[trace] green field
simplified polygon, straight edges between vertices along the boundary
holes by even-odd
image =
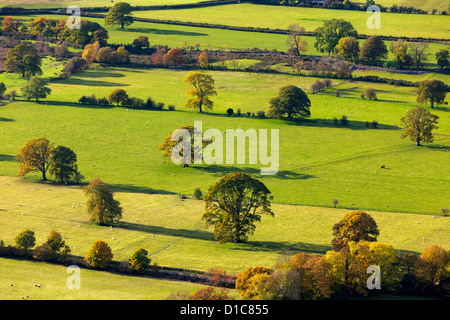
[[[172,293],[182,290],[192,293],[205,286],[187,282],[175,281],[145,277],[132,277],[106,272],[100,272],[81,268],[80,289],[67,289],[67,282],[69,275],[65,266],[28,261],[0,258],[0,300],[120,300],[164,300]]]
[[[364,11],[336,10],[331,9],[309,8],[282,6],[270,6],[245,3],[230,5],[177,10],[156,10],[135,12],[135,17],[208,23],[247,27],[255,27],[275,29],[286,29],[291,23],[297,23],[308,31],[313,31],[318,27],[322,26],[324,21],[341,18],[352,23],[355,28],[360,34],[394,36],[440,38],[448,39],[448,25],[450,21],[450,17],[442,15],[423,15],[390,13],[382,12],[381,17],[381,29],[367,29],[367,21],[369,15]],[[433,32],[429,31],[430,26],[433,26]]]
[[[205,190],[221,176],[235,170],[242,170],[259,176],[259,165],[241,165],[237,166],[221,165],[210,167],[204,165],[184,168],[167,163],[157,148],[170,131],[181,125],[193,125],[196,120],[203,121],[203,129],[252,128],[280,129],[280,167],[277,175],[260,177],[276,197],[274,202],[318,206],[331,206],[335,197],[347,208],[424,213],[435,214],[448,205],[449,175],[439,166],[428,165],[448,161],[450,123],[446,121],[448,109],[444,106],[432,111],[442,118],[434,143],[421,148],[416,148],[412,142],[400,138],[401,130],[394,128],[408,109],[416,107],[414,89],[378,84],[333,81],[333,89],[310,96],[312,101],[312,118],[303,122],[285,122],[280,120],[248,118],[245,112],[267,111],[269,99],[275,95],[280,87],[287,84],[294,84],[308,88],[315,78],[278,75],[266,75],[238,72],[211,72],[215,80],[218,93],[213,112],[202,114],[186,110],[182,106],[186,98],[186,87],[182,81],[189,72],[158,69],[141,70],[118,68],[104,68],[98,66],[65,80],[55,81],[51,85],[53,92],[47,101],[39,103],[16,102],[0,108],[3,145],[0,153],[6,157],[0,168],[0,175],[17,175],[17,163],[13,157],[28,139],[44,136],[58,144],[73,148],[78,155],[80,169],[88,180],[98,175],[111,184],[137,190],[160,190],[166,192],[191,194],[197,186]],[[81,106],[75,103],[81,95],[107,96],[114,88],[124,88],[131,95],[144,99],[148,97],[176,106],[177,111],[147,111]],[[363,100],[359,96],[367,86],[378,90],[378,101]],[[332,118],[349,115],[350,126],[333,125]],[[241,110],[245,117],[229,117],[224,114],[228,107]],[[380,122],[380,129],[365,129],[364,121]],[[338,99],[333,93],[335,87],[340,89],[341,95]],[[378,170],[384,164],[388,169]]]

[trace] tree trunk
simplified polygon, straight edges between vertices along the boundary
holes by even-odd
[[[420,138],[418,137],[416,140],[416,146],[421,146],[420,142]]]
[[[42,171],[42,181],[47,181],[46,175],[46,171],[44,171],[46,170]]]

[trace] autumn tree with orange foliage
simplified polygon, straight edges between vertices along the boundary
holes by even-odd
[[[20,164],[18,176],[23,176],[28,173],[34,171],[38,171],[42,173],[42,180],[47,181],[46,174],[50,166],[50,162],[51,154],[54,149],[54,144],[45,138],[34,139],[27,142],[25,146],[19,150],[19,152],[16,157]]]
[[[5,16],[2,22],[2,28],[3,32],[9,33],[10,32],[17,32],[22,24],[22,23],[19,19],[13,20],[15,19],[11,16]]]
[[[333,231],[332,250],[338,251],[347,246],[348,242],[353,241],[357,242],[362,240],[369,241],[376,241],[379,234],[379,230],[375,221],[370,215],[363,211],[351,211],[341,221],[333,226]]]

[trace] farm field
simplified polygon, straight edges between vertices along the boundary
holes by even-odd
[[[335,83],[343,94],[336,99],[332,90],[311,95],[313,106],[311,119],[293,123],[269,119],[248,118],[246,113],[267,110],[268,101],[282,85],[293,84],[308,88],[315,78],[277,75],[264,75],[247,73],[211,72],[215,79],[218,93],[213,112],[201,114],[183,109],[186,87],[182,81],[188,72],[158,69],[140,70],[132,69],[95,67],[70,78],[52,83],[52,100],[36,104],[18,102],[2,107],[3,137],[9,137],[2,151],[8,161],[3,162],[0,174],[12,176],[17,175],[17,164],[13,157],[27,140],[43,136],[58,144],[70,146],[77,151],[80,170],[89,179],[101,173],[104,180],[114,185],[122,185],[139,190],[164,190],[168,192],[191,194],[196,187],[206,190],[222,174],[236,170],[236,166],[218,165],[211,168],[200,166],[186,169],[167,163],[157,148],[174,127],[193,124],[200,119],[204,128],[256,128],[279,129],[281,138],[280,168],[277,175],[262,178],[273,193],[275,202],[306,205],[331,206],[333,198],[337,198],[348,208],[424,213],[435,214],[446,205],[448,190],[448,176],[437,167],[427,165],[431,162],[446,162],[449,142],[449,123],[444,120],[438,131],[434,146],[417,149],[412,142],[400,138],[401,131],[393,129],[407,110],[415,106],[414,96],[409,88],[369,84],[380,91],[378,101],[369,101],[359,98],[360,93],[370,85],[355,83]],[[132,95],[144,99],[151,97],[156,101],[175,105],[177,111],[143,111],[119,108],[84,107],[74,103],[83,95],[107,96],[114,88],[124,88]],[[350,126],[345,128],[334,124],[332,118],[349,114]],[[225,110],[229,107],[242,110],[243,116],[225,117]],[[380,129],[365,129],[364,122],[378,120]],[[237,167],[248,172],[259,172],[258,166],[249,165]],[[435,112],[445,119],[446,107]],[[411,155],[420,161],[404,163]],[[25,133],[19,130],[25,123],[28,127]],[[104,121],[114,125],[102,129]],[[419,188],[421,197],[410,197],[411,193],[417,194]],[[358,153],[350,147],[358,144]],[[378,170],[384,164],[389,170]],[[431,204],[423,199],[434,199]]]
[[[85,269],[81,270],[82,277],[81,290],[72,290],[67,288],[67,270],[66,266],[48,264],[29,261],[0,258],[0,300],[164,300],[172,293],[181,290],[185,290],[192,293],[200,289],[204,286],[187,282],[175,281],[144,277],[128,277],[118,274],[108,273]]]
[[[196,46],[198,43],[201,50],[212,49],[243,50],[257,48],[271,50],[275,49],[283,52],[287,51],[286,41],[287,35],[265,33],[251,32],[199,27],[193,27],[136,21],[133,25],[122,30],[121,28],[105,26],[109,34],[109,43],[125,44],[143,34],[149,37],[150,45],[158,44],[163,46],[174,47]],[[436,64],[435,53],[441,49],[445,49],[450,46],[439,43],[429,43],[429,56],[427,61],[424,61],[424,68],[437,68]],[[306,36],[301,38],[308,42],[308,48],[305,54],[312,55],[323,56],[327,53],[322,53],[314,47],[315,38],[311,36]],[[29,24],[29,20],[39,17],[35,15],[20,16],[21,21],[25,24]],[[395,64],[395,59],[390,51],[386,61],[393,65]],[[93,21],[103,25],[103,18],[87,18],[87,20]],[[56,15],[44,15],[47,17],[54,19],[66,18],[66,16]],[[389,47],[391,41],[386,41],[386,46]],[[364,39],[359,39],[361,45]]]
[[[368,30],[366,21],[369,15],[364,11],[337,10],[329,9],[280,6],[271,6],[243,3],[229,5],[176,10],[162,10],[140,11],[135,13],[136,17],[170,20],[198,22],[247,27],[254,27],[274,29],[286,29],[291,24],[296,23],[305,28],[306,31],[312,31],[321,26],[325,20],[337,19],[341,18],[351,23],[360,34],[373,35],[437,38],[448,39],[448,32],[447,27],[450,20],[450,16],[440,15],[426,15],[412,14],[408,15],[397,13],[381,13],[381,29]],[[433,25],[433,33],[428,32],[429,25]]]
[[[274,217],[263,217],[255,233],[246,244],[216,244],[212,230],[202,228],[205,224],[201,219],[203,212],[203,201],[192,199],[181,200],[178,195],[141,193],[118,189],[115,195],[124,207],[122,221],[110,231],[109,226],[97,226],[88,223],[84,205],[85,197],[80,187],[69,187],[36,183],[31,180],[12,177],[1,177],[0,182],[4,196],[0,201],[2,212],[2,224],[0,228],[0,237],[7,244],[13,243],[16,234],[12,230],[20,231],[29,228],[35,232],[37,245],[44,242],[52,229],[61,233],[74,254],[84,256],[94,241],[99,239],[107,242],[112,250],[116,261],[127,260],[136,249],[143,248],[147,249],[152,262],[162,266],[170,266],[205,271],[212,269],[222,269],[236,274],[250,267],[257,259],[260,266],[272,267],[282,255],[291,255],[297,252],[306,252],[312,254],[322,254],[331,249],[332,226],[349,211],[345,209],[295,206],[274,204]],[[428,215],[370,211],[380,229],[379,241],[391,244],[397,250],[419,253],[431,244],[438,243],[444,247],[449,245],[449,226],[446,217],[435,217]],[[408,228],[408,233],[399,232]]]

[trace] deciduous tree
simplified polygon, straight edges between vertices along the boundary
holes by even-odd
[[[77,161],[77,157],[75,153],[69,148],[62,146],[58,146],[51,152],[50,159],[50,163],[49,172],[54,176],[56,181],[62,183],[66,183],[72,181],[79,182],[84,178],[78,170]]]
[[[120,202],[114,199],[114,194],[109,185],[105,183],[99,178],[93,178],[87,186],[83,187],[83,192],[88,198],[86,205],[86,210],[89,216],[89,221],[102,225],[110,224],[116,222],[122,218],[122,209],[120,205]]]
[[[373,65],[379,60],[387,58],[388,51],[386,46],[380,36],[372,36],[363,42],[360,51],[360,58],[364,61],[366,61]]]
[[[30,78],[30,79],[26,84],[22,86],[21,90],[23,95],[27,100],[36,99],[37,103],[41,98],[45,98],[51,93],[52,89],[47,86],[47,82],[44,79],[34,76]]]
[[[285,115],[287,115],[288,120],[295,116],[308,117],[311,115],[310,111],[311,103],[309,98],[305,92],[300,88],[296,86],[292,85],[288,85],[280,88],[278,96],[270,99],[269,103],[270,107],[269,106],[268,117],[274,117],[279,118]]]
[[[434,104],[442,104],[446,97],[448,86],[443,82],[439,80],[433,79],[425,80],[419,83],[419,87],[417,91],[417,95],[416,99],[418,103],[423,104],[430,102],[432,108],[434,108]]]
[[[320,52],[327,52],[330,56],[330,54],[335,52],[337,46],[340,39],[346,37],[352,37],[357,38],[358,34],[351,23],[346,21],[342,19],[332,19],[324,22],[324,26],[320,27],[315,30],[315,35],[316,41],[314,45]]]
[[[121,89],[115,89],[108,95],[107,99],[110,104],[116,103],[117,106],[128,99],[128,96],[125,90]]]
[[[104,20],[106,25],[120,25],[122,30],[126,26],[131,25],[133,22],[132,6],[130,4],[123,2],[117,2],[114,6],[110,8],[107,15]]]
[[[198,109],[201,114],[203,109],[210,110],[213,108],[213,101],[208,98],[213,95],[217,95],[214,85],[214,80],[211,75],[206,73],[192,72],[184,79],[184,83],[195,87],[186,91],[188,95],[192,97],[188,99],[184,105],[184,107],[189,108]]]
[[[204,199],[205,203],[205,212],[202,218],[205,222],[205,228],[214,227],[214,234],[219,243],[231,242],[238,243],[245,241],[248,237],[248,235],[253,233],[256,228],[255,223],[261,221],[261,214],[274,215],[270,206],[271,193],[263,183],[247,174],[242,172],[236,172],[223,177],[209,188],[208,192]]]
[[[359,44],[358,40],[354,37],[346,37],[339,39],[336,49],[339,57],[346,60],[356,61],[358,58],[360,49],[359,48]]]
[[[421,142],[428,142],[430,143],[434,141],[432,130],[439,128],[436,125],[438,122],[439,117],[432,114],[423,107],[417,107],[407,112],[406,116],[401,118],[401,122],[405,125],[402,133],[401,138],[409,137],[411,141],[415,141],[417,146],[421,146]]]
[[[333,231],[332,250],[338,251],[347,246],[350,241],[376,241],[379,234],[378,226],[372,216],[363,211],[351,211],[341,221],[333,226]]]
[[[86,260],[91,267],[105,269],[114,256],[111,249],[107,243],[101,240],[96,240],[93,244],[83,260]]]
[[[306,41],[300,38],[305,33],[305,29],[297,24],[292,24],[288,26],[288,38],[286,43],[288,47],[290,52],[299,57],[302,53],[307,51],[308,45]]]
[[[37,51],[32,43],[23,42],[10,49],[7,54],[7,58],[5,62],[5,71],[10,72],[22,74],[22,77],[28,76],[32,76],[37,74],[40,75],[42,74],[41,66],[42,60]]]

